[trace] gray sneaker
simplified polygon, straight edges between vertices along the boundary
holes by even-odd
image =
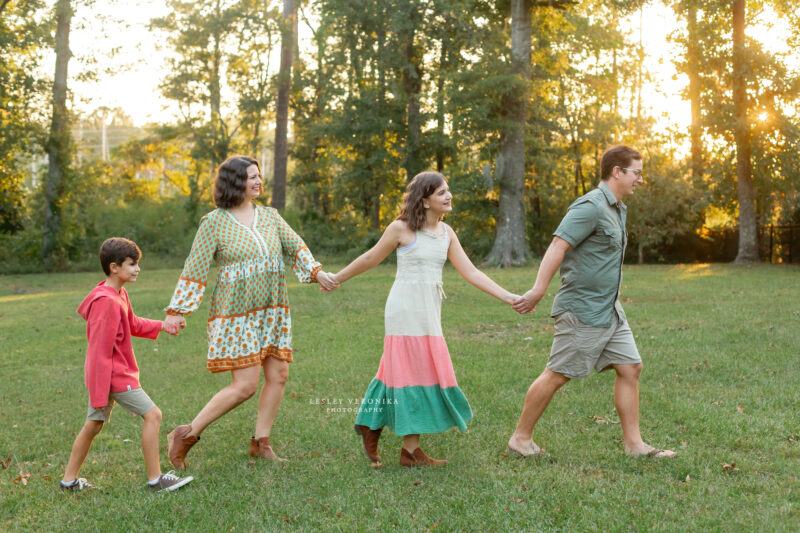
[[[78,478],[69,483],[65,483],[62,481],[59,482],[59,486],[61,490],[72,492],[92,489],[96,488],[88,482],[85,478]]]
[[[182,478],[177,476],[174,471],[169,471],[169,472],[160,476],[156,483],[153,484],[147,483],[149,489],[156,492],[167,491],[174,491],[194,480],[192,476],[187,476]]]

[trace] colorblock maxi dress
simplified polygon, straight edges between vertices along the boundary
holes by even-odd
[[[441,328],[441,302],[443,298],[442,272],[450,242],[446,229],[442,223],[444,233],[440,236],[426,230],[416,231],[415,242],[397,250],[397,274],[385,306],[385,328],[384,349],[377,374],[367,388],[355,423],[377,429],[387,426],[400,436],[415,434],[442,432],[454,426],[464,431],[472,415],[469,403],[457,383],[449,353]]]
[[[267,357],[292,362],[290,310],[284,270],[286,257],[299,280],[305,283],[314,282],[321,265],[313,257],[303,241],[273,208],[256,206],[252,227],[242,225],[229,210],[218,208],[203,217],[169,305],[165,310],[167,314],[188,315],[198,308],[204,294],[211,265],[214,261],[218,264],[217,281],[212,294],[207,326],[207,369],[214,373],[258,365]]]

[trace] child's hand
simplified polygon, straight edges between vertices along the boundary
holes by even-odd
[[[320,271],[317,275],[317,280],[320,285],[321,290],[324,292],[330,292],[338,288],[339,284],[334,275],[330,273]]]
[[[186,322],[184,316],[174,315],[168,315],[162,323],[162,329],[171,335],[175,336],[179,334],[181,330],[185,327]]]
[[[162,330],[167,332],[169,334],[174,336],[178,335],[180,331],[180,327],[175,323],[171,323],[164,321],[162,324]]]

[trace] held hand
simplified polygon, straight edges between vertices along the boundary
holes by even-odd
[[[172,335],[178,335],[182,329],[184,329],[186,325],[185,318],[180,315],[168,315],[163,322],[163,329]]]
[[[538,293],[531,289],[511,304],[515,311],[519,312],[521,314],[528,314],[534,311],[538,303],[543,295]]]
[[[516,294],[511,293],[507,293],[509,294],[502,300],[506,303],[510,305],[513,305],[516,301],[520,299],[520,296]]]
[[[162,331],[166,331],[169,334],[175,336],[181,331],[178,325],[173,323],[168,323],[164,320],[162,323]]]
[[[320,285],[321,290],[324,292],[331,292],[337,288],[338,288],[339,284],[334,275],[326,272],[321,271],[317,273],[317,280]]]

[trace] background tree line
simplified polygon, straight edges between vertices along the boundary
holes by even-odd
[[[148,254],[182,260],[200,215],[211,208],[210,185],[216,166],[229,155],[242,152],[261,160],[268,186],[267,201],[283,211],[315,250],[352,254],[372,244],[398,211],[405,183],[422,169],[436,169],[447,175],[457,205],[450,219],[474,259],[502,266],[524,263],[543,252],[560,217],[575,198],[597,185],[601,153],[611,144],[628,143],[645,153],[645,187],[638,189],[629,212],[629,261],[731,260],[757,262],[759,224],[800,223],[798,113],[800,74],[790,59],[800,46],[800,19],[790,0],[665,0],[678,20],[672,39],[680,52],[676,64],[685,79],[692,120],[689,131],[660,130],[641,96],[655,66],[641,45],[642,0],[282,0],[168,0],[169,15],[151,21],[150,29],[167,54],[167,73],[160,83],[162,95],[176,104],[180,116],[172,122],[148,126],[132,139],[100,155],[85,152],[75,134],[76,124],[97,119],[76,114],[71,103],[69,67],[82,53],[69,47],[71,15],[91,0],[3,0],[0,13],[0,243],[4,250],[0,271],[73,267],[93,258],[98,243],[112,233],[140,240]],[[769,52],[746,28],[766,17],[780,17],[792,31],[782,52]],[[56,65],[49,76],[40,74],[43,57],[54,55]],[[112,115],[128,123],[122,110],[103,111],[102,127]],[[722,244],[739,230],[731,252]],[[686,156],[673,148],[684,143],[691,148]],[[298,33],[311,36],[300,48]]]

